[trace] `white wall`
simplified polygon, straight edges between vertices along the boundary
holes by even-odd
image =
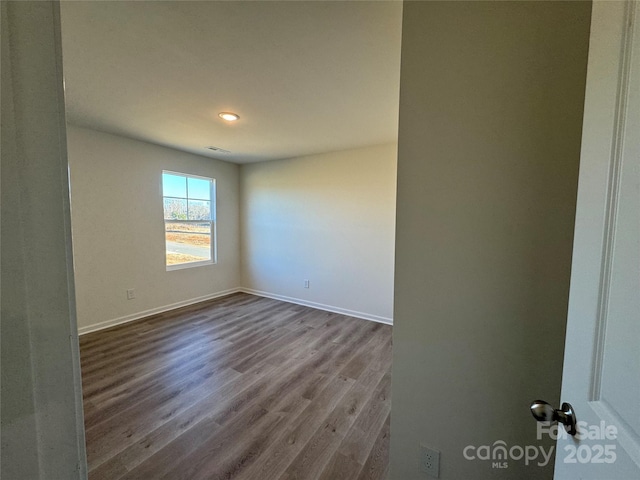
[[[78,322],[81,333],[226,292],[239,286],[239,169],[237,165],[70,125],[68,129],[69,157],[71,173],[72,221],[76,275]],[[171,271],[166,271],[161,176],[163,169],[216,178],[217,202],[218,264]],[[135,288],[137,298],[127,301],[126,289]]]
[[[2,218],[1,261],[1,343],[1,477],[9,479],[86,479],[86,464],[77,332],[75,314],[65,131],[58,2],[2,2],[0,7],[2,27],[1,136]]]
[[[421,441],[441,452],[441,480],[502,478],[551,479],[554,470],[509,460],[507,470],[493,469],[490,461],[466,461],[462,451],[467,445],[480,446],[503,440],[510,446],[552,446],[536,441],[536,425],[529,411],[529,403],[538,397],[558,405],[564,343],[591,4],[582,2],[405,2],[403,26],[399,141],[393,374],[392,378],[391,479],[412,480],[427,478],[420,470],[418,450]]]
[[[393,306],[394,232],[395,225],[396,143],[292,159],[243,165],[241,178],[242,244],[242,281],[244,287],[274,296],[381,321],[391,322]],[[304,279],[310,279],[310,289],[304,289]]]

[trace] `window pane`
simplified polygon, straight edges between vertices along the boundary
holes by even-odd
[[[164,220],[187,220],[187,199],[164,198]]]
[[[192,200],[188,200],[188,220],[210,220],[211,216],[210,211],[210,201]]]
[[[209,222],[203,223],[177,223],[165,222],[166,252],[166,265],[173,265],[191,262],[204,261],[211,260],[211,225]]]
[[[178,197],[187,198],[186,181],[186,177],[182,176],[174,175],[167,173],[163,173],[163,196]]]
[[[188,198],[193,199],[210,200],[210,180],[188,177]]]

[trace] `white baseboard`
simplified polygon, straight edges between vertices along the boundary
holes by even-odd
[[[95,324],[79,328],[77,333],[81,335],[137,320],[146,317],[171,310],[205,301],[232,294],[244,291],[242,288],[234,288],[219,292],[163,306],[147,310],[133,314],[105,321]]]
[[[277,294],[241,287],[239,287],[219,292],[151,309],[87,326],[78,329],[78,335],[82,335],[101,330],[136,320],[182,307],[240,292],[310,307],[322,310],[346,315],[389,325],[393,325],[393,319],[366,313],[323,304]]]
[[[274,299],[286,302],[310,307],[322,310],[346,315],[385,324],[389,325],[393,325],[393,319],[366,313],[318,303],[305,300],[267,292],[241,287],[239,291],[250,294]]]

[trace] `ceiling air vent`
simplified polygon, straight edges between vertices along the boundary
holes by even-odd
[[[209,146],[204,148],[219,153],[231,153],[227,150],[223,149],[219,147],[213,146]]]

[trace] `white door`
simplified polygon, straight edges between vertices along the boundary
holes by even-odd
[[[640,1],[595,1],[593,5],[573,259],[562,390],[562,401],[572,403],[578,422],[578,433],[582,438],[568,436],[557,439],[555,479],[640,480]]]

